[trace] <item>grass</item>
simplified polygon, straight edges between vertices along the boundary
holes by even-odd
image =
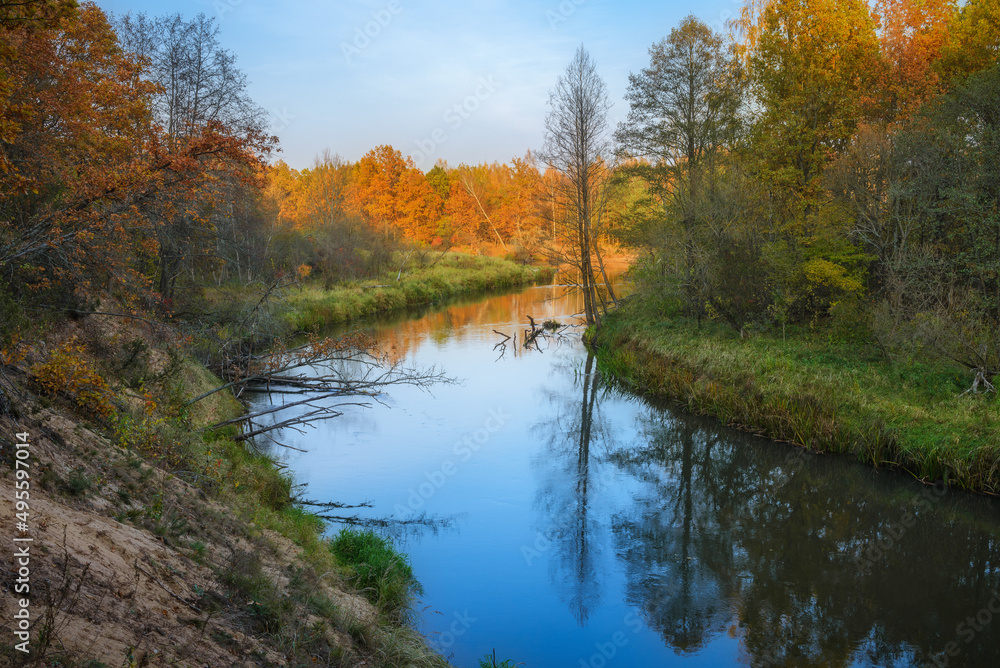
[[[329,325],[412,307],[430,304],[456,297],[518,287],[552,279],[553,269],[524,266],[500,258],[448,253],[432,266],[411,266],[403,270],[397,281],[397,271],[377,279],[358,283],[343,284],[326,290],[321,282],[310,282],[298,289],[291,290],[287,297],[287,307],[282,317],[287,325],[297,331],[320,331]]]
[[[426,646],[422,636],[407,626],[413,595],[419,591],[407,558],[382,539],[361,534],[353,549],[338,553],[338,540],[325,538],[326,523],[314,514],[290,502],[292,480],[275,466],[273,459],[231,440],[227,431],[208,434],[196,455],[218,482],[213,493],[252,528],[274,531],[294,542],[300,549],[301,565],[283,592],[264,571],[262,554],[234,551],[221,576],[260,631],[271,634],[276,647],[297,656],[322,656],[331,665],[353,665],[350,651],[330,646],[324,635],[308,625],[303,609],[320,618],[322,624],[363,640],[359,645],[374,666],[447,667],[447,663]],[[335,602],[322,595],[319,582],[329,575],[346,580],[375,605],[380,618],[370,627],[343,613]],[[212,462],[223,463],[212,473]],[[216,414],[226,415],[225,408]]]
[[[941,481],[960,488],[994,494],[1000,492],[1000,416],[995,395],[961,395],[972,383],[966,372],[950,364],[923,359],[888,362],[872,347],[859,343],[838,343],[828,332],[803,330],[789,336],[759,334],[745,340],[715,323],[697,324],[680,318],[666,318],[641,301],[635,299],[626,309],[609,317],[595,340],[600,368],[635,389],[654,396],[676,400],[694,412],[716,416],[731,425],[778,440],[795,443],[820,452],[851,454],[870,465],[902,469],[924,481]]]
[[[408,557],[398,552],[388,540],[370,531],[357,531],[344,528],[330,544],[330,549],[340,563],[350,566],[353,571],[352,582],[359,591],[363,592],[370,601],[396,621],[405,619],[412,603],[414,594],[420,592],[420,587],[413,575]]]
[[[312,665],[322,657],[322,665],[355,665],[363,659],[373,666],[447,666],[416,631],[406,626],[415,586],[406,558],[393,551],[381,553],[373,547],[348,564],[338,559],[325,535],[327,524],[320,518],[292,502],[293,480],[277,466],[274,457],[233,439],[235,427],[199,432],[198,427],[241,414],[244,407],[227,393],[218,393],[188,408],[185,400],[221,383],[190,358],[184,358],[170,377],[162,380],[155,395],[155,409],[150,413],[145,405],[122,411],[112,423],[113,443],[124,456],[116,469],[123,480],[117,500],[128,508],[118,513],[119,519],[144,527],[195,561],[214,570],[226,592],[224,603],[248,630],[266,637],[271,648],[296,660],[290,665]],[[374,602],[378,618],[366,623],[340,608],[339,602],[325,593],[324,583],[349,591],[356,580],[359,592]],[[223,512],[208,511],[191,495],[178,496],[174,486],[156,479],[154,466],[182,477],[224,508]],[[74,471],[63,485],[67,494],[80,496],[91,493],[95,486],[83,471]],[[271,531],[295,543],[301,549],[292,564],[272,550]],[[364,638],[364,645],[349,647],[331,642],[331,636]],[[205,595],[199,605],[213,610],[221,603]],[[235,546],[213,555],[208,542]],[[197,523],[182,522],[184,516],[198,514]],[[369,573],[372,577],[357,581],[358,573]],[[236,538],[246,541],[246,547],[235,547]],[[386,565],[393,560],[400,565],[390,570]]]

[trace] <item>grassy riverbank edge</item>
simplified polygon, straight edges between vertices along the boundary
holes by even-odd
[[[31,439],[33,556],[32,577],[45,583],[31,601],[39,616],[30,636],[32,655],[26,659],[9,646],[0,652],[11,664],[81,666],[142,665],[154,655],[186,665],[190,655],[202,656],[199,664],[228,665],[226,657],[263,665],[348,665],[444,667],[448,664],[413,627],[415,595],[420,592],[405,555],[374,533],[355,533],[367,546],[360,558],[344,549],[345,535],[327,538],[327,523],[313,511],[293,500],[294,480],[275,458],[235,439],[235,428],[205,429],[208,425],[242,414],[246,407],[223,391],[190,406],[185,401],[223,383],[198,361],[127,320],[110,330],[107,320],[91,315],[61,324],[59,336],[75,343],[49,362],[25,361],[27,371],[13,375],[18,402],[0,411],[0,442],[15,443],[15,433]],[[13,532],[15,471],[11,449],[5,449],[0,474],[0,528]],[[46,391],[39,380],[49,365],[71,366],[59,389]],[[135,343],[126,374],[117,364],[120,357],[96,354],[123,340]],[[100,386],[101,392],[80,392],[83,381]],[[379,558],[376,573],[366,566],[372,554]],[[7,600],[0,608],[12,620]]]
[[[556,273],[553,268],[522,265],[500,258],[449,253],[432,264],[411,267],[399,273],[364,283],[338,285],[327,289],[318,282],[311,282],[288,293],[282,318],[288,326],[297,331],[321,331],[329,325],[371,317],[413,307],[437,303],[448,299],[522,287],[551,281]]]
[[[902,470],[925,482],[939,482],[979,493],[1000,494],[1000,422],[995,395],[960,394],[972,383],[960,370],[923,360],[889,363],[874,351],[805,332],[784,340],[782,336],[761,334],[745,339],[713,322],[703,325],[663,316],[635,300],[607,318],[598,334],[588,333],[601,370],[641,394],[679,402],[692,412],[714,416],[735,427],[822,453],[848,454],[871,466]]]

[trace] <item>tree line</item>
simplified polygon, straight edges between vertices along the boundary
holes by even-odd
[[[267,170],[262,206],[272,214],[268,222],[279,256],[323,273],[330,280],[355,277],[374,271],[389,258],[392,250],[408,244],[445,250],[451,248],[505,255],[524,262],[543,256],[543,248],[551,238],[551,202],[546,203],[544,194],[558,176],[550,170],[540,171],[532,154],[508,162],[450,167],[442,160],[426,173],[417,168],[410,157],[388,145],[380,145],[352,164],[327,150],[308,168],[296,171],[280,160]]]
[[[849,336],[874,341],[890,356],[927,349],[968,367],[984,383],[1000,369],[1000,4],[995,0],[880,0],[872,4],[859,0],[750,0],[724,35],[692,16],[685,19],[649,51],[649,66],[629,77],[629,114],[616,130],[621,168],[645,184],[624,232],[648,250],[641,271],[646,294],[656,295],[664,313],[724,321],[741,334],[831,321]]]
[[[667,312],[728,323],[738,333],[829,321],[874,340],[888,355],[928,348],[968,366],[986,383],[1000,366],[1000,142],[998,138],[1000,9],[997,0],[928,0],[833,1],[750,0],[725,35],[689,16],[650,50],[649,65],[629,78],[627,120],[609,128],[607,91],[582,47],[552,92],[545,147],[505,164],[437,165],[425,174],[392,146],[378,146],[353,164],[327,151],[309,169],[295,170],[274,158],[278,139],[268,134],[267,115],[249,96],[234,55],[221,47],[217,23],[205,17],[129,15],[112,19],[93,4],[60,0],[0,1],[0,306],[4,337],[30,308],[89,310],[102,295],[136,308],[170,312],[185,295],[204,285],[315,275],[332,282],[382,273],[400,249],[456,247],[576,265],[592,322],[616,299],[603,271],[602,240],[612,239],[646,249],[641,282]]]
[[[166,314],[203,286],[276,280],[283,276],[319,275],[329,282],[375,275],[389,267],[395,253],[418,247],[456,248],[509,255],[523,261],[541,256],[543,244],[552,240],[559,196],[556,171],[540,169],[530,154],[507,163],[449,166],[442,162],[425,174],[392,146],[379,146],[352,164],[327,151],[308,169],[296,170],[275,159],[279,141],[268,132],[268,114],[248,95],[248,83],[233,54],[221,46],[218,23],[205,16],[127,14],[113,18],[94,4],[62,0],[1,1],[0,10],[0,308],[6,337],[32,309],[87,311],[108,296],[123,307]]]

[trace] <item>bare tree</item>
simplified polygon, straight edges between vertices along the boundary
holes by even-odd
[[[559,77],[549,99],[550,110],[546,122],[546,142],[540,156],[543,162],[555,169],[564,177],[560,182],[566,206],[564,220],[571,262],[579,271],[579,284],[584,294],[585,313],[587,324],[600,326],[601,314],[607,310],[607,302],[598,288],[597,275],[601,275],[609,299],[616,301],[612,287],[605,272],[599,246],[600,223],[605,210],[610,183],[613,149],[607,116],[610,105],[605,84],[597,73],[596,65],[581,44],[563,76]]]
[[[259,354],[244,350],[225,350],[209,367],[223,379],[224,383],[188,401],[186,405],[192,405],[218,392],[230,392],[238,397],[255,392],[284,395],[298,395],[303,398],[285,401],[211,425],[207,429],[240,424],[243,432],[233,440],[242,441],[283,429],[301,430],[306,425],[342,415],[341,408],[348,406],[369,407],[371,401],[381,402],[385,392],[393,386],[410,385],[425,389],[437,383],[454,383],[453,379],[434,369],[416,369],[389,362],[385,356],[377,351],[374,341],[360,334],[337,338],[310,337],[307,342],[288,348],[281,339],[267,352]],[[290,409],[297,409],[290,415],[280,415]]]

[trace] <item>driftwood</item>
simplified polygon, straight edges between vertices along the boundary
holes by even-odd
[[[210,425],[204,430],[239,424],[244,431],[234,439],[243,441],[277,430],[288,428],[300,431],[302,427],[318,421],[341,416],[340,408],[349,406],[370,407],[372,401],[382,403],[382,395],[392,386],[410,385],[425,389],[436,383],[449,383],[455,381],[434,369],[419,370],[388,363],[351,340],[314,339],[305,344],[289,348],[278,346],[270,352],[259,355],[247,355],[217,369],[225,383],[189,401],[188,406],[219,391],[230,390],[238,397],[247,392],[305,395],[303,399],[269,407]],[[300,414],[265,425],[253,424],[254,420],[296,407],[309,409]]]
[[[536,343],[536,338],[544,332],[544,328],[537,326],[532,316],[526,315],[532,328],[524,330],[522,348],[528,347]]]
[[[972,387],[965,391],[960,396],[970,393],[974,394],[978,394],[981,392],[996,392],[996,388],[987,377],[988,371],[981,367],[974,369],[974,379]],[[979,389],[981,385],[983,389]]]
[[[369,508],[373,507],[371,502],[366,501],[359,504],[346,504],[339,502],[321,502],[302,499],[294,499],[294,503],[296,504],[329,509],[352,508]]]
[[[539,338],[543,339],[550,335],[546,330],[545,325],[538,325],[532,316],[526,315],[531,327],[523,330],[521,341],[521,349],[532,348],[540,352],[544,352],[538,345]],[[504,338],[494,346],[494,350],[500,349],[500,354],[496,361],[503,358],[506,352],[508,342],[513,341],[515,356],[517,352],[517,332],[512,336],[497,330],[493,328],[493,332]],[[564,330],[566,326],[559,328],[550,334],[557,334]]]

